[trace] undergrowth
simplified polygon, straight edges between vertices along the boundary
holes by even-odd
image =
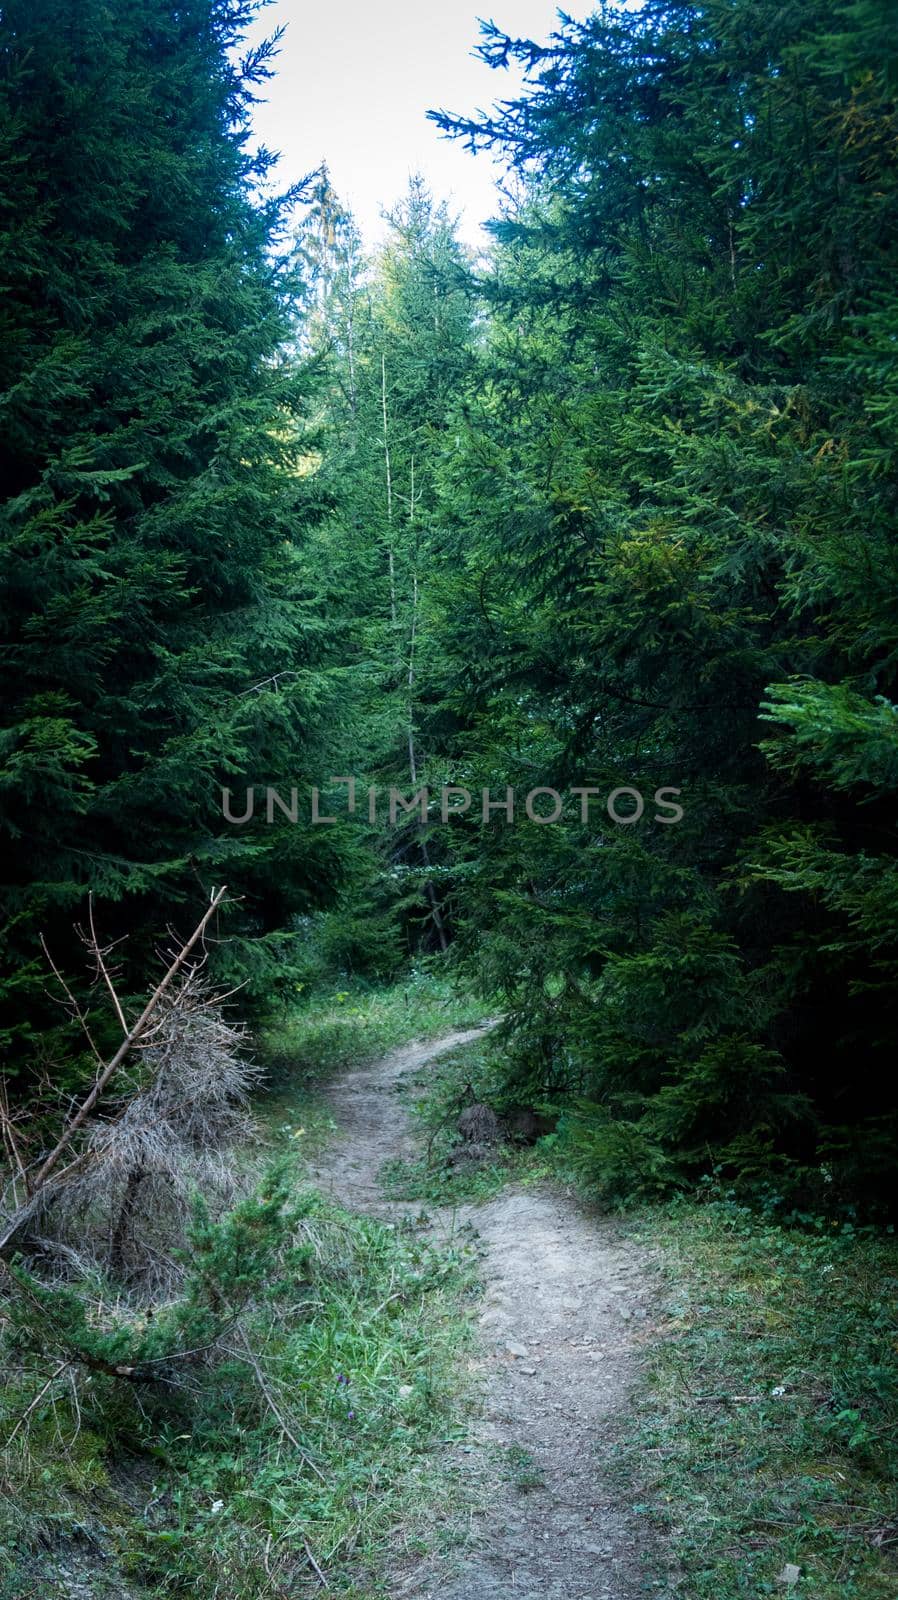
[[[681,1199],[624,1216],[623,1225],[660,1265],[664,1310],[647,1343],[645,1380],[637,1392],[620,1458],[621,1486],[638,1513],[660,1522],[679,1570],[682,1600],[756,1600],[763,1595],[804,1595],[815,1600],[896,1600],[898,1578],[898,1241],[890,1234],[830,1216],[792,1218],[787,1224],[710,1184],[701,1203]],[[501,1106],[505,1080],[492,1040],[485,1039],[432,1063],[412,1089],[428,1152],[413,1163],[390,1163],[385,1174],[395,1194],[444,1203],[489,1197],[506,1184],[550,1176],[573,1179],[563,1141],[549,1135],[534,1150],[499,1149],[495,1163],[455,1172],[449,1164],[460,1098],[468,1084],[487,1102]]]
[[[474,996],[460,994],[445,977],[423,966],[414,969],[402,980],[388,987],[376,987],[348,978],[342,986],[296,994],[296,1002],[266,1028],[260,1039],[260,1054],[275,1096],[286,1087],[322,1078],[415,1039],[425,1039],[459,1028],[475,1026],[489,1014],[484,1002]]]
[[[398,1226],[348,1214],[309,1188],[298,1170],[292,1188],[299,1225],[276,1273],[249,1298],[236,1336],[178,1387],[129,1384],[17,1339],[14,1315],[0,1329],[7,1384],[0,1410],[0,1600],[62,1600],[74,1591],[131,1600],[147,1595],[229,1600],[333,1591],[373,1600],[382,1555],[390,1539],[392,1569],[453,1537],[461,1491],[445,1443],[461,1435],[458,1346],[466,1338],[465,1301],[474,1291],[476,1253],[463,1234],[435,1252],[409,1220]],[[620,1479],[637,1512],[660,1523],[679,1567],[681,1600],[750,1600],[789,1592],[813,1600],[893,1600],[898,1590],[898,1247],[892,1237],[827,1217],[787,1227],[709,1186],[708,1199],[646,1208],[623,1224],[660,1264],[663,1312],[646,1334],[646,1371],[619,1455]],[[287,1122],[275,1093],[266,1115],[275,1144],[303,1154],[325,1143],[333,1128],[312,1084],[328,1071],[406,1040],[478,1020],[435,979],[421,976],[386,993],[341,991],[289,1018],[276,1036],[298,1074]],[[498,1046],[486,1036],[427,1063],[405,1086],[421,1128],[417,1161],[387,1163],[384,1176],[392,1194],[446,1205],[496,1194],[504,1184],[559,1175],[564,1148],[551,1136],[532,1149],[497,1144],[493,1161],[456,1163],[458,1110],[473,1097],[509,1112]],[[509,1451],[505,1470],[523,1494],[540,1481],[525,1451]],[[128,1335],[151,1352],[155,1333],[131,1318]],[[84,1349],[102,1349],[102,1329],[85,1328]],[[122,1317],[116,1304],[101,1307],[103,1317]]]
[[[656,1506],[682,1566],[683,1595],[690,1600],[731,1600],[792,1592],[819,1600],[893,1600],[898,1590],[898,1314],[898,1250],[893,1239],[828,1222],[806,1231],[772,1224],[728,1197],[702,1205],[685,1204],[644,1213],[636,1237],[664,1251],[667,1305],[660,1340],[650,1352],[648,1382],[636,1412],[636,1435],[628,1449],[628,1475],[642,1481],[643,1511]]]
[[[457,1350],[465,1332],[460,1307],[470,1287],[474,1255],[463,1241],[434,1252],[410,1226],[400,1228],[348,1214],[307,1189],[296,1195],[303,1250],[291,1278],[261,1291],[216,1363],[192,1367],[183,1386],[135,1385],[21,1348],[6,1325],[4,1359],[8,1380],[0,1411],[0,1473],[5,1491],[0,1516],[0,1595],[3,1600],[61,1600],[88,1559],[93,1594],[115,1573],[114,1594],[194,1595],[200,1600],[257,1600],[260,1595],[316,1593],[323,1574],[331,1587],[347,1594],[377,1594],[375,1569],[387,1535],[400,1524],[410,1554],[438,1529],[451,1497],[441,1446],[457,1406]],[[436,1507],[429,1532],[420,1511]]]
[[[417,1076],[408,1079],[404,1090],[419,1128],[419,1154],[412,1160],[397,1158],[386,1161],[380,1175],[387,1194],[396,1199],[421,1200],[442,1205],[489,1199],[511,1181],[533,1181],[548,1174],[547,1162],[539,1149],[524,1148],[505,1141],[496,1145],[489,1158],[479,1162],[453,1161],[465,1151],[456,1129],[461,1108],[473,1097],[501,1112],[504,1108],[501,1062],[492,1039],[488,1035],[429,1061]]]

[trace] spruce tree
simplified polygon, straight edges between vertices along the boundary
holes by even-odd
[[[100,0],[12,0],[0,17],[3,48],[2,244],[4,271],[0,365],[4,413],[0,533],[3,543],[3,833],[5,846],[2,1022],[16,1039],[46,1025],[45,967],[38,934],[74,973],[74,926],[92,892],[98,924],[109,937],[131,936],[119,951],[134,973],[166,931],[223,880],[245,897],[240,914],[249,972],[295,909],[316,901],[339,870],[326,840],[300,841],[301,829],[231,826],[221,815],[221,790],[306,776],[331,693],[321,663],[321,627],[302,576],[301,550],[321,506],[308,471],[307,372],[286,356],[295,296],[278,242],[293,196],[271,198],[271,156],[251,152],[247,136],[254,91],[268,74],[273,43],[239,57],[239,43],[257,7],[248,0],[140,0],[112,9]]]
[[[459,746],[498,782],[682,787],[685,819],[677,826],[518,829],[472,836],[460,908],[472,964],[504,987],[531,1092],[587,1096],[573,1144],[620,1172],[614,1146],[641,1151],[646,1172],[671,1174],[664,1151],[692,1171],[713,1162],[748,1177],[789,1155],[807,1187],[823,1152],[839,1154],[846,1183],[875,1188],[874,1157],[893,1162],[894,1089],[875,1071],[877,1051],[894,1050],[897,929],[894,910],[895,492],[892,379],[896,303],[894,46],[884,4],[648,3],[635,14],[607,5],[582,25],[566,19],[545,49],[487,28],[482,54],[495,66],[514,56],[531,72],[529,92],[483,119],[438,118],[449,131],[502,153],[522,174],[526,199],[499,224],[496,272],[483,286],[495,309],[489,351],[470,403],[464,448],[447,465],[444,487],[445,631]]]
[[[333,515],[315,532],[316,567],[342,664],[344,698],[339,726],[335,728],[331,772],[353,772],[358,779],[360,816],[367,812],[366,785],[376,785],[378,826],[368,834],[367,871],[347,882],[340,945],[343,960],[382,971],[412,951],[445,949],[449,938],[441,905],[443,864],[432,857],[430,828],[411,816],[397,828],[389,823],[390,788],[407,796],[442,777],[429,727],[440,701],[438,643],[432,624],[438,564],[436,514],[440,463],[452,437],[451,418],[471,367],[474,311],[468,264],[446,207],[435,202],[420,177],[412,177],[407,192],[389,214],[385,243],[368,263],[362,258],[356,226],[324,178],[298,240],[298,255],[309,266],[316,289],[304,335],[323,372],[326,413],[321,483],[336,503]],[[345,790],[333,796],[334,806],[346,805]]]

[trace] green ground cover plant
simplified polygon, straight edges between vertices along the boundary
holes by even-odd
[[[456,1128],[461,1111],[474,1100],[487,1104],[500,1115],[513,1108],[505,1087],[501,1047],[491,1034],[448,1052],[428,1064],[425,1073],[411,1079],[405,1091],[419,1129],[419,1152],[413,1159],[391,1158],[384,1163],[382,1179],[387,1193],[396,1199],[418,1199],[443,1206],[486,1199],[500,1192],[508,1182],[532,1182],[551,1174],[553,1168],[544,1146],[528,1147],[504,1137],[483,1158],[471,1162],[463,1159],[463,1142]]]
[[[197,1285],[215,1282],[223,1296],[234,1278],[234,1232],[198,1221],[191,1243],[200,1260],[179,1301],[141,1319],[97,1284],[91,1286],[85,1327],[57,1290],[53,1310],[62,1330],[51,1354],[42,1319],[4,1311],[3,1360],[9,1376],[0,1411],[0,1471],[5,1491],[0,1519],[0,1594],[7,1600],[44,1600],[60,1594],[86,1548],[93,1574],[113,1571],[136,1591],[217,1600],[256,1600],[267,1591],[312,1592],[319,1586],[316,1564],[340,1592],[374,1594],[377,1558],[399,1520],[410,1551],[438,1532],[453,1490],[441,1466],[441,1440],[455,1428],[460,1397],[457,1352],[465,1336],[463,1305],[472,1283],[473,1254],[463,1240],[437,1253],[415,1231],[349,1215],[308,1188],[295,1162],[276,1209],[260,1224],[270,1247],[250,1260],[241,1317],[218,1331],[216,1360],[183,1369],[160,1363],[159,1382],[130,1382],[95,1364],[102,1355],[128,1366],[168,1347],[152,1326],[179,1321],[199,1337]]]
[[[423,1040],[457,1029],[477,1026],[490,1014],[487,1000],[454,987],[448,978],[426,966],[415,966],[397,982],[383,987],[350,977],[312,991],[305,999],[299,994],[296,1003],[262,1032],[259,1043],[260,1053],[275,1091],[284,1083],[311,1082],[416,1039]]]
[[[661,1318],[649,1345],[646,1385],[638,1399],[635,1434],[624,1450],[622,1466],[658,1511],[682,1568],[683,1600],[730,1600],[791,1592],[821,1600],[892,1600],[898,1586],[898,1248],[893,1237],[822,1219],[810,1227],[781,1226],[726,1197],[643,1212],[633,1230],[634,1238],[661,1252]]]

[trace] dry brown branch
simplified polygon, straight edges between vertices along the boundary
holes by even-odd
[[[184,1272],[172,1253],[183,1241],[194,1189],[201,1189],[215,1209],[231,1203],[249,1179],[249,1167],[234,1154],[255,1132],[247,1104],[260,1069],[244,1055],[245,1031],[222,1017],[217,996],[210,995],[197,968],[182,976],[161,1004],[151,1034],[136,1046],[142,1058],[140,1086],[130,1086],[108,1119],[92,1118],[75,1159],[58,1168],[32,1214],[30,1237],[45,1260],[55,1256],[65,1271],[110,1270],[119,1283],[140,1288],[142,1298],[169,1293]]]
[[[31,1193],[27,1206],[18,1208],[0,1237],[0,1252],[7,1247],[31,1212],[34,1199],[43,1189],[73,1137],[87,1121],[110,1082],[129,1053],[138,1044],[146,1045],[158,1030],[158,1011],[174,980],[202,939],[208,924],[224,899],[227,888],[223,886],[212,895],[209,907],[188,940],[181,944],[136,1022],[126,1033],[119,1046],[105,1066],[94,1044],[82,1012],[47,951],[48,960],[89,1040],[101,1069],[94,1084],[76,1109],[72,1111],[57,1142],[46,1157],[31,1182]]]
[[[92,1053],[102,1067],[102,1056],[92,1037],[86,1018],[77,1000],[53,960],[42,932],[39,939],[48,963],[53,973],[63,990],[67,1000],[71,1015],[78,1021],[84,1033]]]
[[[322,1586],[326,1588],[330,1587],[329,1583],[317,1561],[307,1541],[304,1536],[302,1540],[306,1555]]]
[[[309,1466],[324,1484],[327,1480],[317,1466],[307,1454],[288,1426],[272,1394],[266,1379],[250,1345],[245,1330],[241,1327],[238,1331],[245,1358],[252,1369],[262,1395],[283,1433],[304,1463]],[[316,1565],[321,1581],[326,1582]]]
[[[31,1414],[36,1408],[54,1382],[69,1365],[68,1360],[62,1360],[45,1382],[39,1391],[19,1418],[3,1447],[5,1449],[9,1448]]]
[[[30,1195],[31,1190],[28,1176],[14,1122],[9,1106],[7,1089],[5,1080],[0,1080],[0,1128],[7,1151],[23,1185],[26,1198]],[[14,1204],[19,1204],[14,1188],[13,1192]]]
[[[89,948],[94,956],[98,971],[105,983],[124,1034],[128,1032],[127,1022],[112,981],[105,958],[112,946],[101,948],[95,927],[93,909],[93,892],[88,895],[88,908],[90,932]]]

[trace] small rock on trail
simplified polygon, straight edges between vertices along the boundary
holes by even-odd
[[[434,1227],[472,1223],[483,1249],[479,1349],[474,1357],[484,1404],[473,1438],[458,1454],[465,1470],[494,1481],[465,1548],[394,1575],[388,1590],[395,1600],[630,1600],[648,1593],[663,1600],[670,1578],[664,1556],[648,1543],[643,1519],[620,1502],[609,1472],[610,1456],[638,1371],[640,1345],[646,1337],[644,1261],[614,1225],[555,1187],[522,1191],[511,1189],[484,1203],[457,1208],[449,1219],[433,1213]],[[377,1176],[386,1158],[414,1156],[416,1144],[400,1094],[401,1081],[436,1057],[481,1035],[476,1029],[403,1048],[368,1066],[350,1072],[329,1088],[328,1101],[340,1132],[316,1171],[316,1180],[352,1208],[389,1217],[421,1208],[385,1200]],[[511,1467],[497,1476],[494,1463],[511,1447],[528,1462],[526,1493]]]

